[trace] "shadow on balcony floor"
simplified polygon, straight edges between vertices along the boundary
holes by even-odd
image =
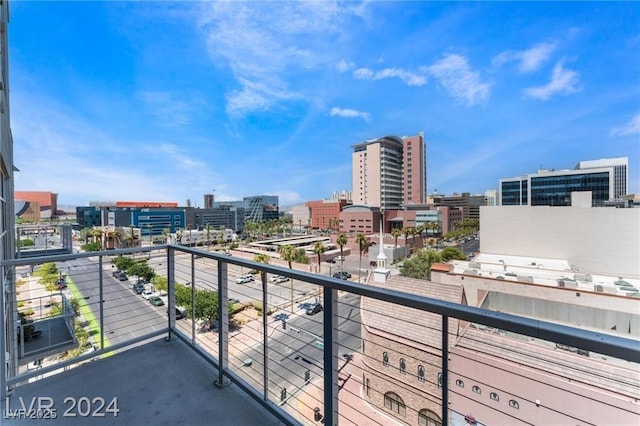
[[[91,362],[68,371],[33,383],[17,387],[9,399],[9,414],[21,408],[20,397],[27,407],[35,397],[49,397],[53,399],[58,419],[51,421],[60,424],[73,424],[172,425],[177,424],[200,425],[277,425],[282,424],[277,418],[232,384],[220,389],[214,385],[214,368],[178,339],[168,343],[159,339],[109,357]],[[116,396],[119,412],[116,418],[108,411],[105,417],[82,417],[79,403],[72,411],[77,417],[63,417],[64,412],[72,406],[70,401],[64,402],[68,396],[78,401],[84,396],[92,400],[97,397],[103,398],[107,404]],[[6,401],[2,402],[1,424],[25,424],[34,420],[14,420],[7,418]],[[106,405],[100,412],[105,413]]]

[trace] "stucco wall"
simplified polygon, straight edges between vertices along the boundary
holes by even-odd
[[[482,235],[480,249],[482,253],[564,259],[584,273],[640,278],[640,209],[554,207],[502,206],[500,207],[482,207],[480,215]]]

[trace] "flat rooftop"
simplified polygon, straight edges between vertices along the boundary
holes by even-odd
[[[640,291],[640,279],[635,278],[589,274],[590,282],[583,279],[586,274],[581,271],[565,259],[540,258],[527,256],[516,256],[480,253],[468,261],[452,261],[453,268],[451,272],[458,274],[465,274],[474,269],[483,277],[503,279],[507,281],[519,281],[519,277],[530,277],[532,283],[537,284],[558,287],[558,279],[563,279],[576,281],[576,288],[583,291],[594,291],[594,285],[603,285],[603,292],[625,296],[635,292],[631,290],[624,290],[615,283],[621,279]]]
[[[62,373],[17,387],[9,397],[10,412],[15,412],[20,406],[20,397],[28,407],[35,397],[52,397],[58,418],[48,421],[60,424],[96,425],[117,424],[127,425],[172,424],[207,425],[283,425],[276,417],[232,383],[221,389],[214,385],[216,373],[213,367],[177,338],[167,343],[162,337],[102,359],[91,361]],[[106,404],[99,413],[105,413],[105,417],[86,416],[64,417],[64,412],[72,406],[69,399],[65,404],[65,398],[73,398],[77,401],[84,397],[92,401],[96,398],[104,399]],[[6,415],[2,421],[3,425],[28,424],[34,420],[8,419]],[[117,397],[117,418],[106,407]],[[72,412],[76,413],[87,408],[77,405]],[[6,401],[2,401],[2,414],[6,413]],[[92,405],[92,409],[99,409],[98,405]]]

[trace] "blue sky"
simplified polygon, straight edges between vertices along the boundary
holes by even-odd
[[[10,53],[11,112],[17,189],[59,192],[59,204],[85,205],[88,201],[143,200],[203,203],[203,194],[214,189],[218,201],[259,194],[279,194],[281,206],[331,196],[332,191],[351,190],[351,145],[381,136],[425,134],[427,145],[428,191],[481,193],[497,187],[498,179],[535,172],[539,168],[573,168],[578,161],[628,155],[630,164],[630,192],[640,192],[640,4],[630,2],[556,3],[286,2],[10,2]]]

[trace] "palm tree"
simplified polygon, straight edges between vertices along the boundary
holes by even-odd
[[[265,254],[258,254],[254,256],[254,262],[265,264],[269,264],[269,260],[270,260],[269,256]],[[261,280],[264,281],[265,272],[264,271],[260,271]],[[264,311],[262,312],[268,312],[267,307],[264,307]]]
[[[164,237],[165,244],[169,243],[168,242],[168,237],[171,232],[171,229],[169,228],[164,228],[162,232]]]
[[[391,234],[394,238],[395,242],[395,248],[397,248],[397,241],[399,236],[402,235],[402,230],[401,232],[400,228],[393,228],[391,232]]]
[[[361,278],[361,274],[362,266],[361,268],[362,254],[364,249],[368,243],[367,239],[365,235],[361,233],[357,233],[355,240],[355,241],[359,248],[359,261],[358,282],[360,283]]]
[[[114,241],[114,246],[118,246],[115,248],[120,248],[120,241],[121,233],[117,229],[113,229],[115,230],[111,232],[111,236]]]
[[[206,224],[205,230],[206,234],[207,246],[207,250],[210,251],[210,238],[211,226],[210,224]]]
[[[408,236],[409,236],[411,232],[409,227],[404,227],[402,230],[402,232],[404,236],[405,241],[405,245],[407,245]]]
[[[149,244],[151,247],[152,243],[152,235],[153,225],[151,224],[147,224],[147,226],[149,237]]]
[[[343,272],[343,264],[344,260],[343,251],[343,246],[347,244],[348,242],[348,238],[346,234],[344,233],[340,233],[337,238],[336,242],[340,248],[341,269],[341,272]]]
[[[92,230],[92,235],[94,239],[94,242],[99,243],[101,251],[103,248],[103,242],[102,237],[104,233],[101,229],[98,229],[94,228],[93,232]]]
[[[321,274],[321,261],[322,255],[325,251],[325,249],[324,244],[320,241],[318,241],[314,244],[313,248],[313,252],[317,255],[318,265],[318,273]]]
[[[289,269],[292,269],[292,263],[296,258],[297,250],[294,246],[290,245],[279,246],[279,251],[281,259],[288,262]],[[293,314],[294,306],[294,298],[293,283],[293,279],[290,279],[290,287],[291,307],[291,311]]]

